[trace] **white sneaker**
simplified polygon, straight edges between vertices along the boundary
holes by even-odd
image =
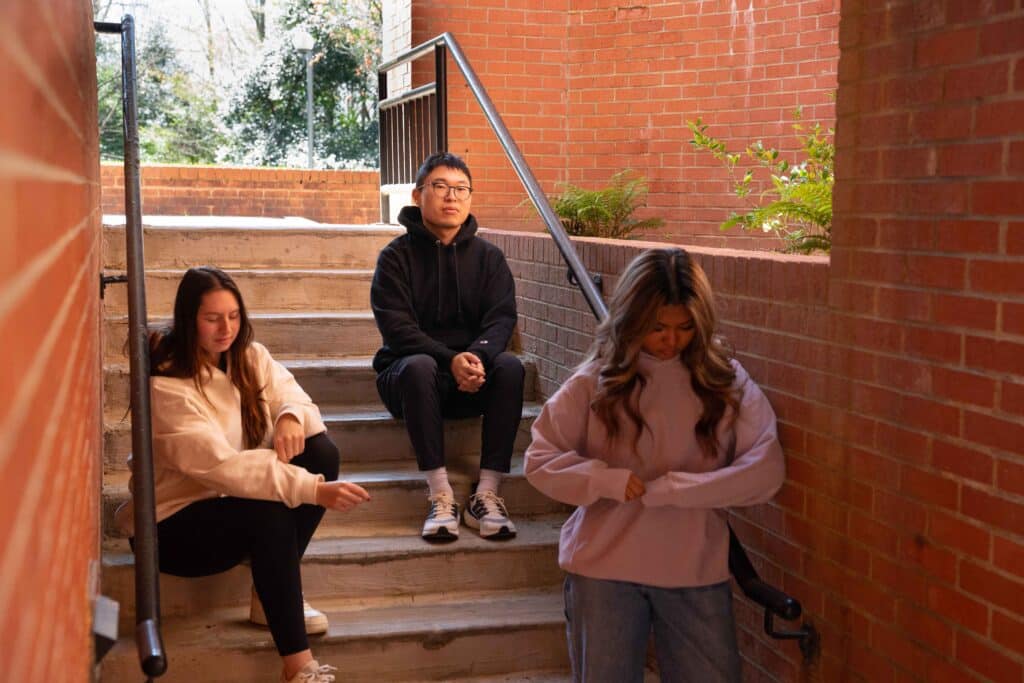
[[[490,490],[473,494],[464,510],[463,519],[468,526],[478,530],[482,538],[494,540],[513,538],[517,535],[516,527],[510,519],[503,499]]]
[[[452,496],[447,493],[441,493],[436,495],[427,497],[431,505],[428,515],[424,523],[421,535],[426,540],[437,542],[443,542],[454,541],[459,536],[459,529],[458,506]]]
[[[281,679],[283,683],[334,683],[335,677],[331,672],[339,670],[335,667],[326,665],[321,665],[315,660],[310,660],[292,679]]]
[[[321,634],[327,632],[329,624],[327,616],[322,612],[314,608],[307,602],[303,599],[303,607],[305,627],[306,633],[311,635],[316,634]],[[253,588],[251,595],[250,612],[249,618],[252,623],[263,626],[267,626],[268,622],[262,604]]]

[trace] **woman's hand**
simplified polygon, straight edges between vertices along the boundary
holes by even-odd
[[[370,500],[370,494],[359,485],[345,481],[333,481],[329,482],[318,482],[315,495],[317,505],[327,508],[343,512],[350,510],[359,504]]]
[[[641,497],[645,492],[645,485],[643,481],[638,478],[635,474],[631,473],[626,485],[625,492],[625,501],[628,502]]]
[[[288,463],[295,457],[303,452],[305,447],[305,436],[303,427],[297,418],[293,414],[285,413],[278,419],[274,429],[273,446],[278,458],[284,463]]]

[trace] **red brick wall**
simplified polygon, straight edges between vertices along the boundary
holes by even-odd
[[[798,598],[822,635],[822,658],[805,667],[794,644],[772,642],[761,634],[760,615],[741,599],[738,612],[747,681],[1024,681],[1024,220],[1024,11],[1018,2],[971,3],[952,1],[874,3],[845,0],[842,11],[842,54],[839,73],[835,245],[831,260],[697,249],[723,305],[724,331],[777,410],[787,459],[787,482],[773,503],[745,511],[734,521],[763,575]],[[579,359],[594,326],[582,297],[567,287],[564,268],[547,237],[488,232],[507,253],[517,277],[524,348],[538,355],[543,388],[549,393]],[[591,242],[582,245],[581,256],[588,266],[607,275],[617,273],[642,244]]]
[[[368,224],[379,221],[379,174],[375,171],[315,171],[291,169],[146,165],[142,167],[142,208],[145,215],[234,215],[276,217],[299,216],[324,223]],[[102,212],[124,214],[123,166],[119,164],[102,164]]]
[[[570,112],[567,99],[569,51],[567,23],[572,3],[568,0],[551,0],[541,3],[531,0],[486,1],[468,0],[446,0],[438,2],[412,2],[412,46],[448,31],[456,37],[540,183],[547,191],[566,179],[566,157],[570,153],[568,136]],[[485,224],[497,227],[540,227],[531,209],[518,206],[527,197],[458,68],[448,59],[448,122],[449,150],[465,158],[473,173],[475,190],[474,213]],[[425,77],[433,78],[432,55],[416,61],[414,86],[419,84]]]
[[[0,452],[0,654],[4,680],[88,680],[92,662],[91,605],[94,596],[99,544],[100,446],[99,243],[99,185],[94,44],[91,4],[80,0],[16,1],[0,5],[0,83],[4,84],[5,103],[0,122],[0,223],[3,227],[4,257],[0,259]]]
[[[834,439],[823,454],[810,451],[793,485],[808,490],[833,485],[819,517],[846,523],[840,547],[854,563],[829,552],[819,566],[850,589],[825,591],[825,606],[850,637],[848,665],[876,681],[914,671],[930,680],[1023,680],[1024,663],[1024,303],[1024,9],[1015,1],[972,2],[946,1],[879,3],[843,0],[839,77],[835,246],[832,256],[830,302],[834,310],[832,344],[845,346],[848,357],[834,367],[843,375],[842,392],[831,400]],[[794,541],[804,546],[839,541],[819,526],[805,528]],[[807,432],[807,447],[829,431]]]
[[[836,88],[838,0],[681,0],[645,5],[559,0],[542,4],[525,0],[496,3],[449,0],[413,4],[413,45],[448,30],[456,36],[546,192],[553,193],[566,181],[590,187],[603,186],[614,172],[630,167],[649,177],[651,193],[647,215],[658,215],[667,221],[658,238],[715,246],[764,246],[759,235],[734,231],[723,235],[716,226],[741,204],[730,192],[727,172],[706,154],[693,152],[685,122],[702,116],[735,150],[757,140],[792,150],[791,115],[796,106],[803,105],[805,118],[831,125],[835,111],[829,96]],[[526,196],[454,64],[449,64],[449,147],[469,160],[479,191],[475,209],[486,224],[501,228],[539,228],[539,222],[519,204]]]

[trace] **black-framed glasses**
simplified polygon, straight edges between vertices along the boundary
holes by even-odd
[[[445,199],[451,192],[456,200],[463,201],[468,200],[472,193],[472,187],[463,185],[449,185],[442,181],[435,181],[429,184],[434,197],[441,199]],[[420,185],[417,189],[422,191],[425,186]]]

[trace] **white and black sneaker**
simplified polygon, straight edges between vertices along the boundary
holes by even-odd
[[[464,509],[463,518],[467,525],[478,530],[481,537],[490,540],[500,540],[514,538],[516,534],[516,527],[510,519],[503,499],[491,491],[483,491],[472,495]]]
[[[458,506],[453,497],[447,493],[440,493],[433,496],[429,496],[430,510],[424,523],[421,535],[426,540],[434,542],[447,542],[457,540],[459,533],[459,519]]]

